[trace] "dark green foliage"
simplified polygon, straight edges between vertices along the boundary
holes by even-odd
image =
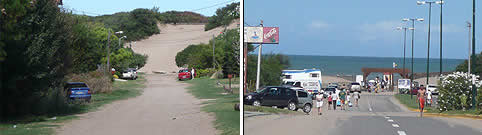
[[[120,49],[119,49],[115,52],[111,53],[110,59],[111,63],[111,66],[117,70],[124,70],[128,68],[136,68],[136,67],[140,68],[144,66],[147,60],[147,55],[143,55],[134,53],[131,48],[122,48]],[[105,63],[107,59],[105,56],[102,60],[102,63]]]
[[[476,54],[475,63],[475,69],[471,68],[471,74],[473,74],[477,75],[482,76],[482,51],[480,54]],[[459,64],[456,68],[456,71],[464,72],[468,72],[468,61],[466,60],[465,59],[464,63]],[[470,63],[473,64],[473,63],[474,62]]]
[[[127,36],[127,41],[135,41],[139,40],[144,39],[154,34],[158,34],[160,31],[157,26],[157,22],[159,18],[159,14],[157,8],[149,9],[138,8],[130,12],[122,12],[116,13],[112,15],[107,15],[92,17],[92,21],[104,23],[105,27],[110,28],[115,31],[123,31],[123,34],[118,36]]]
[[[101,61],[107,54],[106,50],[108,33],[114,33],[112,29],[105,28],[103,24],[96,22],[92,22],[92,18],[85,16],[73,15],[65,12],[60,8],[51,0],[37,0],[33,2],[20,0],[8,0],[4,1],[0,1],[0,10],[6,7],[7,14],[1,12],[0,39],[0,54],[1,60],[0,64],[1,81],[0,86],[2,90],[0,94],[0,121],[7,117],[30,115],[56,114],[62,112],[61,108],[69,107],[63,100],[63,86],[67,80],[66,75],[86,73],[97,70],[98,66],[105,62]],[[132,50],[124,48],[118,44],[116,35],[111,35],[110,49],[114,60],[111,62],[117,66],[133,67],[137,66],[141,67],[145,64],[147,57],[142,55],[133,53]],[[141,13],[149,11],[140,10],[133,13],[134,18],[147,18]],[[125,57],[125,53],[130,54]]]
[[[230,24],[234,19],[238,19],[240,17],[239,10],[239,2],[235,3],[233,3],[228,5],[225,7],[218,9],[217,8],[216,14],[208,18],[208,22],[205,26],[205,31],[207,31],[220,26],[226,26]]]
[[[234,74],[239,75],[239,30],[233,29],[224,32],[213,40],[212,40],[207,44],[191,45],[186,48],[181,52],[177,53],[176,58],[176,65],[180,67],[186,66],[190,68],[202,69],[213,68],[215,64],[217,69],[223,69],[223,75]],[[214,53],[215,63],[213,60],[213,43],[215,43],[215,48]]]
[[[182,12],[178,11],[166,11],[168,12],[161,13],[159,17],[159,20],[164,23],[174,24],[181,23],[206,23],[207,21],[207,17],[197,13],[186,11]]]
[[[289,60],[287,56],[280,54],[269,54],[267,55],[262,55],[261,64],[260,85],[261,86],[265,86],[280,85],[281,83],[281,76],[282,70],[286,69],[289,65]],[[257,55],[249,55],[248,58],[247,76],[248,88],[251,91],[255,89],[256,76],[257,68]]]

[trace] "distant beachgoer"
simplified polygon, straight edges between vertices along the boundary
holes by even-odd
[[[318,114],[321,115],[322,115],[321,109],[323,104],[323,93],[322,95],[320,91],[315,97],[316,97],[316,105],[318,109]]]
[[[328,110],[332,110],[330,108],[332,104],[333,99],[332,98],[332,92],[330,92],[328,98],[327,96],[328,100],[328,105],[329,103],[328,108]]]
[[[427,99],[427,105],[431,106],[432,104],[432,91],[428,91],[428,89],[426,93],[427,97],[426,95]]]
[[[358,107],[358,101],[360,97],[360,93],[357,91],[355,91],[353,95],[353,96],[355,100],[355,106]]]
[[[344,108],[346,96],[345,90],[341,90],[343,91],[340,91],[339,96],[341,106],[341,110],[345,110],[345,106]]]
[[[337,93],[334,93],[330,96],[332,96],[333,108],[335,111],[336,109],[336,105],[337,107],[336,103],[337,105],[338,95]]]

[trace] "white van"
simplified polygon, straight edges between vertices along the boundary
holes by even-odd
[[[321,70],[317,69],[305,69],[303,70],[283,70],[282,73],[283,78],[282,80],[284,85],[289,85],[295,87],[300,87],[302,88],[310,94],[317,93],[321,90],[322,86],[322,83]]]

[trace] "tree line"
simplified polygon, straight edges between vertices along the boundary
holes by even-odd
[[[92,17],[81,15],[75,15],[63,8],[59,8],[54,0],[39,0],[31,2],[30,0],[6,0],[0,2],[1,15],[0,20],[0,74],[1,80],[0,111],[1,121],[8,117],[30,115],[41,115],[45,114],[60,113],[57,109],[61,104],[52,104],[45,99],[53,99],[57,93],[63,93],[63,87],[69,79],[67,76],[74,74],[80,74],[106,70],[99,70],[106,62],[108,38],[110,32],[110,51],[112,67],[119,69],[124,69],[127,67],[140,67],[144,66],[147,56],[134,53],[130,48],[125,48],[117,43],[118,37],[123,35],[114,35],[115,30],[106,25],[101,21],[92,20]],[[133,16],[138,20],[142,20],[145,17]]]

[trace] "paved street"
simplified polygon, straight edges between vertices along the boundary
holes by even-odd
[[[275,134],[279,135],[290,134],[317,135],[407,135],[478,135],[482,134],[482,120],[433,117],[428,117],[420,118],[416,112],[411,112],[399,104],[395,98],[389,94],[384,93],[380,94],[364,94],[361,98],[359,106],[350,108],[345,111],[339,110],[328,110],[325,104],[322,116],[316,115],[316,110],[314,109],[312,114],[308,115],[268,115],[245,117],[245,126],[244,133],[248,135]]]

